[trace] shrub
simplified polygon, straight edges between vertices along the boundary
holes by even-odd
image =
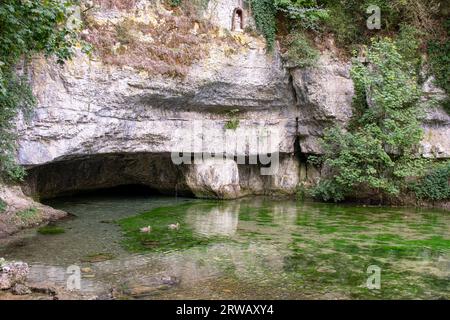
[[[313,193],[324,200],[341,201],[348,194],[363,189],[375,190],[380,194],[398,195],[406,185],[406,178],[418,176],[423,172],[425,161],[418,154],[418,145],[422,138],[421,115],[419,100],[421,93],[414,62],[402,55],[398,42],[388,38],[379,40],[374,40],[367,54],[368,65],[356,61],[351,72],[355,85],[355,99],[356,117],[353,121],[351,131],[344,131],[337,127],[326,131],[323,139],[324,159],[324,166],[330,168],[331,174],[314,189]]]
[[[298,67],[307,67],[315,65],[319,57],[319,51],[314,48],[310,40],[301,32],[297,32],[288,36],[285,41],[285,47],[287,47],[286,53],[284,56],[288,61],[291,65]]]
[[[439,0],[433,0],[428,1],[416,0],[344,0],[340,1],[330,0],[320,0],[319,3],[328,9],[330,18],[323,21],[326,29],[334,34],[337,45],[348,51],[356,44],[370,44],[369,39],[374,35],[391,35],[398,32],[401,24],[406,23],[423,32],[422,39],[428,39],[434,35],[439,26],[437,17],[439,10]],[[366,23],[368,15],[365,10],[371,5],[375,5],[379,7],[381,11],[381,30],[370,30],[366,27]]]
[[[329,10],[319,7],[316,0],[274,0],[277,10],[284,13],[285,17],[289,18],[294,25],[303,29],[304,30],[309,30],[318,31],[321,27],[321,23],[329,18]]]
[[[312,188],[309,192],[312,197],[322,201],[328,202],[330,201],[339,202],[344,200],[347,190],[345,190],[344,186],[331,179],[327,179],[319,182],[316,186]]]
[[[0,213],[3,213],[6,209],[7,205],[5,201],[0,198]]]
[[[239,109],[234,109],[230,111],[227,114],[230,119],[228,120],[227,121],[225,125],[225,129],[236,130],[238,127],[240,122],[238,117],[237,116],[238,111],[239,113]]]
[[[428,46],[428,50],[429,62],[431,70],[435,77],[435,83],[444,90],[450,97],[450,41],[448,41],[448,38],[445,38],[441,40],[436,39],[429,42]],[[450,98],[446,98],[448,99],[444,103],[444,107],[450,115]],[[447,37],[450,36],[450,18],[446,22]]]
[[[450,199],[450,161],[448,161],[443,164],[439,165],[435,168],[429,171],[425,176],[412,186],[412,190],[414,191],[418,199],[437,201],[442,200],[446,200]]]
[[[255,22],[257,28],[262,34],[266,39],[268,51],[270,51],[273,49],[277,30],[276,25],[276,15],[277,11],[273,0],[252,0],[251,3],[252,10]]]

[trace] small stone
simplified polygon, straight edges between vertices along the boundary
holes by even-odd
[[[156,292],[157,290],[157,288],[152,286],[138,285],[135,286],[128,289],[130,290],[127,290],[127,294],[128,294],[135,297],[138,296],[143,296],[152,294]]]
[[[180,282],[178,278],[174,276],[163,276],[161,279],[163,284],[170,285],[175,285],[179,283]]]
[[[15,284],[13,288],[11,290],[12,294],[17,295],[25,295],[30,294],[32,293],[30,289],[26,286],[22,284],[18,283],[19,284]]]
[[[81,268],[81,272],[84,273],[91,273],[92,271],[92,269],[88,267],[84,268]]]
[[[93,274],[85,274],[81,276],[84,278],[95,278],[95,275]]]
[[[0,270],[0,290],[10,289],[16,284],[25,282],[26,279],[29,272],[29,268],[27,263],[22,262],[13,262],[9,263],[4,263]]]

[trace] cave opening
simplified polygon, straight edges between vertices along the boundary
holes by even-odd
[[[183,196],[192,197],[192,193],[185,183],[183,172],[183,166],[175,165],[170,158],[170,153],[113,153],[105,154],[86,155],[65,159],[27,168],[28,174],[22,188],[25,194],[40,200],[77,195],[93,195],[130,195],[151,196],[156,195]]]

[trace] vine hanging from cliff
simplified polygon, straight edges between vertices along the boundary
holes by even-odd
[[[61,63],[71,57],[73,53],[73,48],[77,39],[76,29],[67,26],[67,21],[72,13],[71,6],[74,4],[70,1],[50,0],[43,1],[37,0],[3,0],[0,4],[0,24],[1,28],[0,37],[0,177],[16,180],[22,180],[25,171],[15,163],[14,127],[12,122],[19,110],[29,109],[35,102],[25,76],[18,76],[15,71],[18,63],[37,53],[43,53],[48,56],[53,55]]]
[[[277,10],[273,0],[251,0],[251,6],[255,21],[256,26],[266,39],[267,45],[269,51],[273,49],[277,29],[276,28],[276,16]]]

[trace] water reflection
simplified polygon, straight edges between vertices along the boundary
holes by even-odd
[[[114,199],[81,199],[55,205],[76,214],[77,218],[59,223],[67,232],[54,236],[37,235],[31,232],[24,233],[19,246],[10,245],[0,248],[0,255],[10,259],[24,260],[32,264],[32,281],[46,281],[64,285],[66,267],[75,263],[84,270],[82,292],[100,295],[114,290],[119,298],[192,298],[240,298],[244,299],[301,298],[433,298],[449,298],[450,268],[449,263],[450,247],[449,232],[450,218],[446,212],[383,208],[370,208],[316,204],[304,204],[293,201],[274,201],[262,198],[229,202],[195,200],[183,201],[168,198]],[[367,278],[366,270],[369,265],[378,265],[382,271],[382,290],[368,290],[365,285]],[[152,225],[157,239],[149,246],[141,246],[149,240],[138,231],[140,226]],[[106,261],[90,262],[82,259],[90,253],[107,253],[112,256]],[[167,222],[179,221],[182,227],[177,231],[167,229]],[[119,221],[127,216],[127,223],[121,227],[110,220]],[[124,243],[133,243],[134,254]],[[148,212],[134,217],[136,212]]]
[[[207,212],[199,212],[195,206],[188,209],[186,213],[185,221],[199,234],[207,236],[231,236],[235,234],[237,230],[239,218],[239,210],[240,206],[239,203],[224,203],[209,209]]]

